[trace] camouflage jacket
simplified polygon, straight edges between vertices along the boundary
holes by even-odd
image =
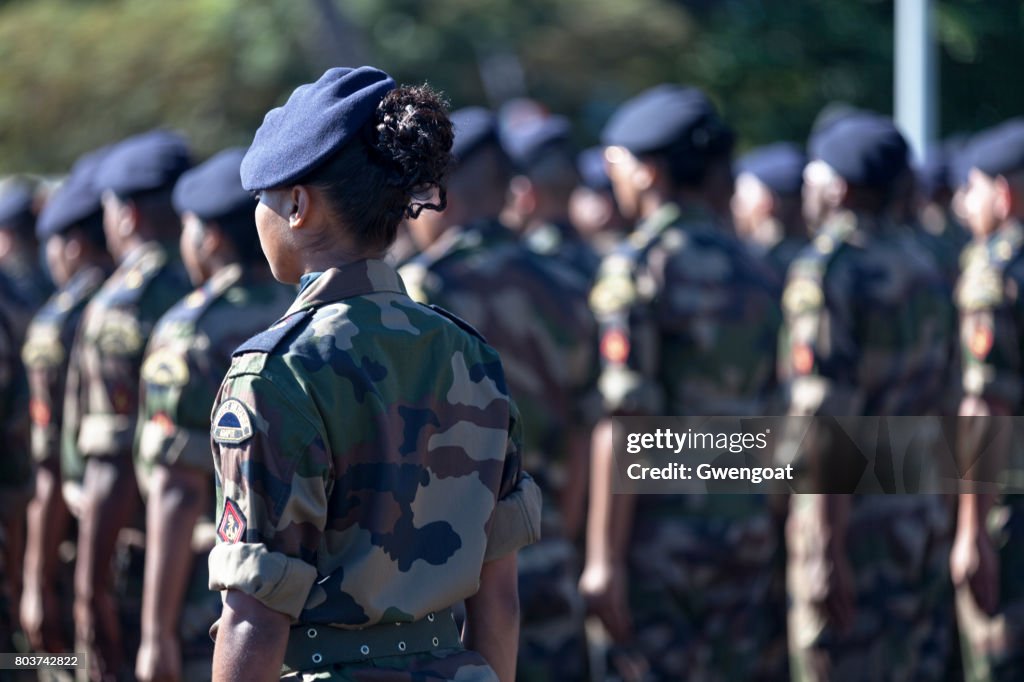
[[[3,453],[0,457],[0,488],[22,488],[31,482],[31,459],[29,448],[28,386],[23,365],[18,352],[20,335],[18,330],[23,311],[15,302],[11,294],[11,283],[0,273],[0,435],[4,440]]]
[[[458,231],[443,236],[440,246],[422,254],[399,270],[414,300],[448,309],[475,326],[501,355],[511,393],[521,411],[524,424],[524,449],[527,467],[542,483],[542,487],[555,487],[561,479],[569,427],[590,425],[597,417],[595,386],[597,367],[595,322],[587,306],[588,281],[572,268],[534,252],[515,239],[486,243]]]
[[[156,463],[167,465],[178,463],[212,472],[213,466],[209,445],[210,413],[220,385],[230,366],[232,353],[236,347],[277,320],[294,298],[294,290],[269,278],[258,281],[248,276],[239,264],[231,264],[216,272],[204,285],[181,300],[160,318],[149,343],[141,369],[138,436],[135,450],[136,458],[146,468]]]
[[[27,261],[20,257],[15,257],[10,257],[0,260],[0,270],[8,279],[10,286],[10,292],[23,308],[31,315],[36,312],[53,292],[52,284],[38,261]]]
[[[151,242],[140,246],[127,256],[86,307],[74,344],[68,372],[62,440],[62,464],[65,476],[76,477],[81,470],[83,459],[92,456],[131,456],[138,409],[140,368],[146,343],[159,317],[191,289],[182,264],[160,244]]]
[[[1001,403],[1013,414],[1019,414],[1024,400],[1024,298],[1020,295],[1024,287],[1024,227],[1020,222],[1014,221],[1005,225],[983,242],[970,245],[964,252],[962,273],[956,291],[956,301],[960,316],[960,341],[963,376],[962,381],[964,393]]]
[[[60,463],[60,430],[63,420],[65,391],[72,344],[86,305],[110,273],[100,266],[86,266],[81,269],[55,294],[43,305],[30,324],[22,352],[30,386],[31,444],[33,459],[39,463]]]
[[[526,247],[543,256],[551,258],[572,269],[588,281],[592,283],[600,264],[600,259],[595,249],[580,236],[572,226],[565,224],[547,223],[527,232],[523,240]]]
[[[329,270],[305,287],[282,319],[238,348],[220,391],[212,419],[211,437],[218,484],[218,542],[209,559],[211,590],[237,589],[302,622],[354,627],[416,620],[472,595],[477,590],[482,562],[506,555],[536,540],[540,513],[539,490],[521,468],[519,415],[508,395],[499,357],[466,323],[410,300],[396,271],[382,261],[368,260]]]
[[[955,334],[955,316],[944,275],[930,252],[909,228],[871,221],[865,217],[845,212],[831,219],[791,267],[783,298],[785,325],[781,338],[779,371],[787,386],[791,414],[914,416],[949,412],[956,400],[951,394],[951,372]]]
[[[777,279],[766,265],[755,258],[709,214],[696,208],[684,209],[668,203],[641,224],[617,250],[604,259],[589,301],[601,327],[600,349],[602,364],[600,387],[606,411],[648,415],[753,415],[770,410],[775,384],[774,359],[779,322]]]

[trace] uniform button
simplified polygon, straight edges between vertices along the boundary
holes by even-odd
[[[370,650],[369,646],[364,644],[360,647],[360,651],[364,656],[369,655],[370,651]]]
[[[398,650],[404,652],[406,649],[406,644],[403,640],[398,643]]]
[[[319,653],[314,653],[311,658],[312,658],[312,662],[315,664],[319,664],[322,660],[322,655]]]
[[[433,637],[432,639],[432,643],[435,647],[439,645],[439,640],[437,637]]]
[[[427,620],[430,622],[434,622],[435,618],[433,613],[429,613],[427,616]]]
[[[317,637],[318,633],[318,631],[314,628],[310,628],[307,632],[307,636],[311,639]]]

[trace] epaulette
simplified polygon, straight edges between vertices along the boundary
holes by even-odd
[[[235,349],[232,355],[236,357],[246,353],[272,353],[285,337],[291,332],[310,318],[314,312],[314,308],[307,308],[291,314],[276,323],[266,330],[252,337]]]
[[[471,335],[486,343],[488,343],[486,338],[478,330],[465,320],[451,312],[439,306],[432,304],[421,304],[455,323],[459,327]]]

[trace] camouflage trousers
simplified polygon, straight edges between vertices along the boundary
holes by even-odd
[[[585,608],[577,587],[579,572],[579,562],[576,550],[566,539],[551,537],[521,549],[518,556],[521,624],[517,670],[517,679],[521,682],[574,682],[586,679],[587,661],[586,637],[584,627]]]
[[[317,682],[321,681],[346,682],[434,682],[442,680],[461,682],[499,682],[496,674],[478,653],[467,650],[442,650],[431,653],[375,658],[367,661],[318,669],[285,675],[280,679],[292,682]]]
[[[1000,574],[1000,609],[994,616],[990,617],[978,608],[972,594],[966,588],[957,590],[956,603],[965,679],[969,682],[1024,680],[1024,585],[1020,578],[1024,573],[1024,496],[1008,496],[990,512],[988,525],[998,551]]]
[[[630,656],[642,656],[650,672],[645,680],[774,680],[786,677],[785,615],[781,524],[769,506],[769,497],[745,495],[690,495],[669,497],[641,496],[638,500],[631,543],[629,588],[635,635]]]
[[[827,570],[822,561],[824,541],[810,495],[793,495],[787,527],[787,590],[790,598],[789,637],[793,680],[942,680],[952,644],[952,591],[948,570],[952,525],[952,500],[939,496],[866,496],[853,498],[846,543],[853,576],[855,615],[851,631],[841,635],[828,623],[815,600]]]

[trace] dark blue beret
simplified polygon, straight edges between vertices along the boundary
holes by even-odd
[[[34,219],[33,211],[34,199],[33,187],[29,183],[18,180],[11,180],[4,183],[0,190],[0,229],[17,229],[26,224],[30,224]]]
[[[500,144],[497,117],[490,111],[482,107],[467,107],[453,112],[450,117],[453,126],[454,134],[452,154],[457,162],[463,162],[473,155],[477,151],[486,147],[491,144]]]
[[[41,240],[64,232],[76,224],[94,217],[98,217],[102,212],[101,193],[94,182],[95,174],[112,148],[105,147],[85,154],[76,161],[68,176],[48,200],[41,213],[36,228],[37,236]]]
[[[244,211],[252,214],[254,207],[254,201],[250,193],[243,189],[240,178],[240,167],[247,150],[242,146],[221,151],[203,163],[183,174],[175,186],[172,197],[175,210],[180,214],[191,212],[203,221],[215,221]]]
[[[980,134],[971,142],[969,152],[970,167],[975,168],[992,177],[1011,174],[1024,169],[1024,118],[1017,118],[1008,121]]]
[[[191,166],[190,154],[186,141],[178,134],[164,130],[155,130],[130,137],[115,145],[97,170],[95,180],[97,188],[101,191],[110,190],[120,197],[128,198],[141,193],[170,188],[182,173]]]
[[[604,157],[604,147],[598,146],[589,148],[580,153],[577,158],[577,169],[583,184],[595,190],[610,190],[612,186],[606,171]]]
[[[509,130],[504,138],[505,148],[509,157],[517,167],[526,170],[541,160],[547,151],[557,148],[562,148],[567,150],[572,131],[571,123],[563,116],[549,116],[530,120]]]
[[[728,129],[720,119],[714,106],[700,90],[671,85],[660,85],[643,92],[619,107],[603,129],[600,141],[607,146],[621,146],[638,155],[661,151],[670,147],[697,152],[711,151],[719,145]],[[731,134],[728,138],[731,145]]]
[[[792,195],[800,193],[803,183],[803,171],[807,161],[804,153],[796,144],[781,142],[754,149],[737,161],[737,169],[741,172],[749,173],[759,180],[772,191],[781,195]]]
[[[395,88],[395,82],[389,75],[373,67],[365,66],[357,68],[330,68],[315,82],[297,87],[283,106],[270,110],[265,116],[241,165],[241,179],[244,190],[253,191],[278,187],[301,180],[357,136],[364,125],[374,117],[379,104],[386,94]]]
[[[846,117],[830,126],[812,139],[811,156],[823,161],[835,170],[837,174],[850,184],[875,188],[884,188],[902,173],[909,169],[909,148],[905,139],[890,119],[875,114],[857,114]]]

